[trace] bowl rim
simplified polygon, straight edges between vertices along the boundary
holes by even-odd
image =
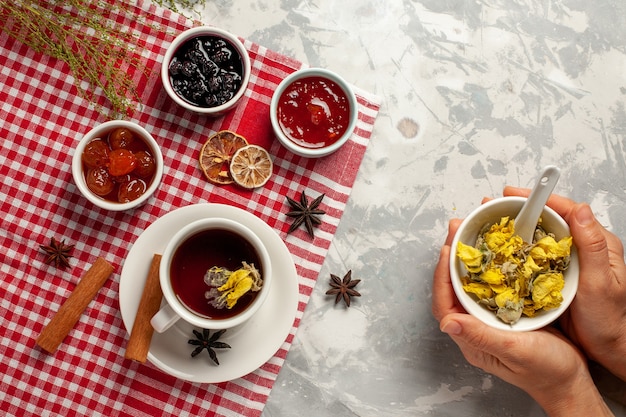
[[[352,135],[356,127],[358,120],[358,102],[354,90],[346,80],[336,73],[330,70],[321,68],[302,68],[292,73],[282,80],[272,95],[270,103],[270,118],[272,127],[275,134],[283,146],[292,152],[300,156],[314,158],[326,156],[336,151],[346,143]],[[346,130],[342,137],[329,146],[318,148],[308,148],[297,144],[290,140],[283,132],[280,126],[277,115],[278,101],[285,89],[293,82],[299,79],[312,76],[318,76],[332,80],[341,88],[348,99],[350,108],[350,121]]]
[[[161,77],[162,83],[169,97],[179,105],[188,110],[198,113],[208,115],[219,115],[233,108],[246,93],[251,74],[251,62],[248,51],[238,37],[228,31],[212,26],[205,25],[188,29],[178,34],[166,50],[161,66]],[[169,65],[175,53],[182,44],[189,40],[204,35],[210,35],[222,37],[230,43],[238,52],[242,60],[243,70],[241,86],[234,96],[228,101],[219,106],[211,107],[202,107],[196,106],[182,99],[172,88],[169,76]]]
[[[157,142],[146,129],[134,122],[123,120],[111,120],[98,125],[89,130],[80,140],[74,151],[72,158],[72,174],[74,182],[81,193],[88,200],[95,205],[101,208],[112,211],[123,211],[135,208],[145,203],[155,192],[159,186],[163,176],[164,164],[163,156],[160,148]],[[118,127],[123,127],[128,128],[139,134],[152,151],[156,165],[156,169],[152,182],[144,193],[138,198],[127,203],[117,203],[105,200],[91,192],[87,186],[83,173],[82,158],[82,154],[87,144],[99,137],[102,133]]]
[[[475,298],[463,290],[460,278],[460,271],[465,271],[460,260],[456,256],[456,247],[466,229],[470,227],[475,227],[479,228],[486,223],[492,221],[485,219],[487,212],[496,206],[506,204],[512,206],[518,211],[526,200],[526,197],[515,197],[511,196],[496,198],[485,203],[475,209],[463,220],[456,233],[451,244],[449,264],[450,276],[456,297],[467,312],[489,326],[500,329],[512,331],[530,331],[539,329],[548,325],[560,317],[569,307],[576,295],[579,279],[579,270],[578,257],[575,244],[571,248],[569,269],[565,272],[566,283],[563,292],[563,301],[558,308],[540,312],[534,317],[522,316],[519,321],[511,325],[503,322],[492,312],[477,303]],[[556,211],[546,205],[541,215],[550,223],[555,223],[563,230],[556,237],[571,236],[569,225]],[[475,241],[468,240],[464,244],[473,245]],[[513,217],[518,213],[514,212],[507,215]],[[493,217],[488,217],[496,221]]]
[[[270,255],[261,238],[248,227],[234,220],[220,217],[208,217],[193,221],[177,231],[167,243],[162,255],[162,260],[159,266],[161,288],[169,290],[163,291],[163,296],[169,305],[181,319],[196,326],[214,329],[227,329],[235,327],[247,321],[261,308],[268,296],[272,282],[272,267]],[[211,229],[227,229],[239,234],[255,248],[262,263],[262,271],[263,285],[257,296],[249,306],[237,315],[223,319],[217,319],[203,318],[193,313],[186,308],[179,305],[172,289],[169,276],[169,268],[175,252],[180,245],[190,237],[201,231]]]

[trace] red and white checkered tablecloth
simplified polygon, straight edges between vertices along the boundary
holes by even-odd
[[[175,35],[192,25],[186,18],[141,1],[132,11],[144,18],[132,21],[112,12],[111,16],[146,41],[141,57],[153,72],[149,77],[139,78],[143,106],[129,117],[146,128],[161,145],[165,162],[164,180],[153,198],[146,205],[130,212],[113,213],[96,208],[81,196],[72,180],[70,165],[74,147],[84,133],[105,119],[79,96],[66,64],[33,51],[0,31],[0,345],[0,414],[14,416],[84,415],[103,416],[260,415],[278,372],[282,366],[346,204],[369,140],[380,103],[374,96],[358,91],[359,122],[353,137],[340,151],[323,159],[303,159],[288,152],[273,139],[268,114],[270,97],[280,80],[303,64],[244,39],[251,57],[253,72],[244,102],[221,119],[211,119],[184,111],[165,96],[159,76],[160,60]],[[131,245],[151,223],[176,208],[204,202],[226,203],[248,210],[270,225],[284,241],[292,255],[299,277],[299,304],[294,325],[278,353],[257,371],[238,379],[220,384],[191,383],[165,374],[149,363],[139,364],[123,358],[129,334],[123,325],[118,298],[120,272]],[[230,186],[217,187],[207,183],[197,165],[199,150],[209,134],[220,129],[231,129],[269,150],[274,160],[274,176],[265,186],[250,193]],[[116,267],[116,272],[104,285],[55,354],[48,354],[35,345],[36,338],[97,257],[103,257]],[[289,221],[285,196],[298,196],[302,189],[313,197],[325,192],[323,222],[312,241],[303,228],[287,236]],[[52,236],[75,245],[70,268],[63,270],[47,264],[39,246],[48,243]]]

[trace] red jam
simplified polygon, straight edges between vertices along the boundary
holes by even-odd
[[[310,148],[322,148],[333,144],[345,133],[349,125],[350,109],[348,97],[338,84],[331,80],[318,76],[311,76],[298,79],[289,85],[281,95],[277,105],[278,121],[283,132],[293,142],[303,147]]]

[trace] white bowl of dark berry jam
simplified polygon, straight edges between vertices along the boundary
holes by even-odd
[[[115,120],[100,124],[83,136],[75,150],[72,161],[72,173],[74,181],[84,197],[97,206],[112,211],[122,211],[131,209],[143,204],[158,189],[163,173],[163,159],[161,151],[155,139],[142,127],[132,122],[120,120]]]
[[[164,87],[171,99],[181,106],[188,110],[207,115],[219,116],[236,106],[245,93],[250,76],[251,66],[248,53],[241,41],[235,36],[224,30],[207,26],[202,26],[186,30],[177,36],[166,51],[161,69],[161,76]]]
[[[281,82],[272,97],[270,105],[270,119],[275,134],[283,146],[298,155],[311,158],[326,156],[336,151],[347,142],[354,130],[358,119],[358,107],[356,97],[351,87],[342,77],[331,71],[318,68],[306,68],[292,73]]]

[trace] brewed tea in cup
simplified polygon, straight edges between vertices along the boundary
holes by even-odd
[[[181,318],[197,327],[211,329],[222,329],[234,327],[248,320],[261,306],[268,294],[271,281],[271,264],[268,252],[259,238],[249,228],[232,220],[220,218],[208,218],[192,222],[175,234],[165,248],[159,269],[161,286],[166,303],[150,321],[156,331],[164,332]]]

